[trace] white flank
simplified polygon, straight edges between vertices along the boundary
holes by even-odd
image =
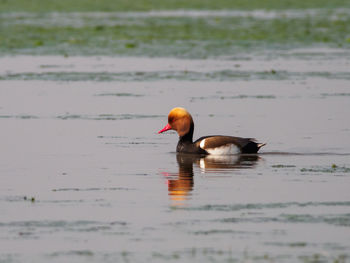
[[[208,149],[206,149],[207,152],[212,155],[226,155],[239,154],[240,152],[239,148],[233,144],[229,144],[224,146]]]
[[[203,139],[200,143],[200,148],[204,149],[205,144],[205,140],[207,139]]]

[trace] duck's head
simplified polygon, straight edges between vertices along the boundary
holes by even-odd
[[[186,109],[180,107],[176,107],[171,110],[168,116],[168,124],[161,130],[157,133],[162,133],[168,130],[175,130],[178,134],[181,137],[189,133],[192,125],[193,128],[193,121],[192,117],[189,112],[188,113]]]

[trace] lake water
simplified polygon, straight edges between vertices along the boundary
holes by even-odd
[[[8,56],[0,57],[0,262],[278,262],[348,262],[350,258],[350,51],[345,49],[310,48],[263,52],[228,58],[196,59],[118,57]],[[218,134],[251,137],[266,143],[258,156],[200,157],[175,154],[177,136],[174,132],[158,135],[158,131],[167,123],[167,113],[175,106],[186,107],[195,120],[195,138],[205,135]]]

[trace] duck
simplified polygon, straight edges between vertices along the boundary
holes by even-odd
[[[213,135],[201,137],[193,142],[194,122],[192,116],[185,108],[179,107],[174,107],[168,115],[168,122],[166,126],[157,133],[159,134],[171,130],[176,131],[179,136],[179,140],[176,149],[176,153],[185,153],[207,155],[219,155],[242,154],[256,154],[260,148],[267,144],[263,143],[259,143],[253,138],[246,138],[221,135]]]

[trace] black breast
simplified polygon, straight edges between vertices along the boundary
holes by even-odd
[[[258,145],[257,143],[253,141],[249,141],[245,146],[241,148],[241,152],[244,153],[257,153],[259,149]]]
[[[179,140],[176,151],[180,153],[184,153],[201,154],[208,154],[207,152],[194,144],[194,143],[186,141]]]

